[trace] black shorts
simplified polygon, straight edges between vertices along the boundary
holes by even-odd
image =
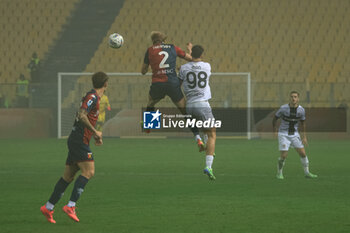
[[[67,143],[68,147],[68,156],[66,161],[66,165],[70,165],[75,164],[79,162],[89,161],[93,162],[94,160],[91,150],[89,146],[83,143],[81,143],[71,142],[69,139]]]
[[[149,93],[152,99],[154,100],[158,100],[163,99],[166,95],[170,97],[173,102],[176,103],[180,101],[184,96],[181,89],[180,84],[179,82],[157,82],[151,84]]]

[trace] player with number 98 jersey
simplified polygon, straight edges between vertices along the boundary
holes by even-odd
[[[181,66],[179,73],[179,78],[182,82],[183,89],[186,96],[186,112],[191,115],[191,117],[201,121],[214,120],[211,107],[208,101],[211,97],[211,93],[209,84],[209,80],[211,73],[211,67],[209,63],[202,61],[204,49],[201,45],[196,45],[192,47],[192,54],[193,61]],[[212,167],[215,151],[216,135],[216,131],[215,127],[211,128],[207,128],[203,127],[204,139],[206,146],[205,150],[206,154],[206,166],[203,171],[208,176],[210,180],[215,180]]]
[[[181,66],[179,74],[179,79],[183,81],[183,89],[186,96],[186,100],[187,104],[190,103],[202,101],[208,101],[211,97],[211,92],[209,84],[209,80],[211,73],[211,67],[209,63],[201,61],[197,62],[190,62]]]

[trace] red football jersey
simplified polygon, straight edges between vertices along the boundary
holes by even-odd
[[[184,58],[186,53],[183,50],[176,46],[172,44],[157,44],[148,48],[145,54],[144,63],[150,65],[152,70],[152,83],[157,82],[166,82],[170,79],[177,78],[176,69],[176,58],[179,57]]]
[[[80,108],[85,109],[87,112],[87,116],[91,125],[95,127],[98,118],[99,112],[100,101],[100,97],[97,95],[96,90],[93,89],[87,93],[82,99],[81,105]],[[74,124],[73,129],[70,136],[73,141],[78,142],[82,142],[87,145],[89,145],[89,142],[93,133],[80,122],[76,116],[76,118]]]

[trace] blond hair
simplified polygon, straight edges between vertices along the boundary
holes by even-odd
[[[165,34],[159,31],[152,31],[151,34],[151,39],[153,43],[154,44],[161,43],[165,41],[167,37]]]

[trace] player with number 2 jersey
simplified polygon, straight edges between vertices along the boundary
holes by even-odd
[[[166,37],[163,33],[159,32],[152,32],[151,37],[153,45],[147,49],[141,71],[142,74],[146,74],[149,66],[151,66],[152,72],[152,84],[150,88],[149,95],[149,101],[147,106],[151,112],[156,103],[163,99],[167,95],[171,98],[175,105],[182,111],[184,110],[185,106],[184,98],[180,87],[180,83],[177,76],[176,71],[176,58],[179,57],[188,61],[192,60],[191,56],[178,47],[172,44],[168,44],[164,43]],[[189,51],[192,47],[188,47]]]
[[[154,111],[156,103],[157,103],[166,96],[169,96],[174,104],[175,104],[182,114],[186,114],[185,100],[181,89],[181,85],[176,73],[176,58],[179,57],[188,61],[192,61],[192,56],[173,44],[166,44],[165,41],[167,37],[161,32],[155,31],[151,33],[151,38],[153,45],[147,49],[142,66],[141,72],[144,76],[147,72],[149,66],[151,66],[152,72],[152,82],[149,93],[149,100],[147,106],[146,111]],[[199,134],[198,128],[190,128],[195,137],[200,151],[204,150],[204,146]],[[186,47],[191,53],[192,45],[190,42]],[[145,131],[149,133],[149,130]]]

